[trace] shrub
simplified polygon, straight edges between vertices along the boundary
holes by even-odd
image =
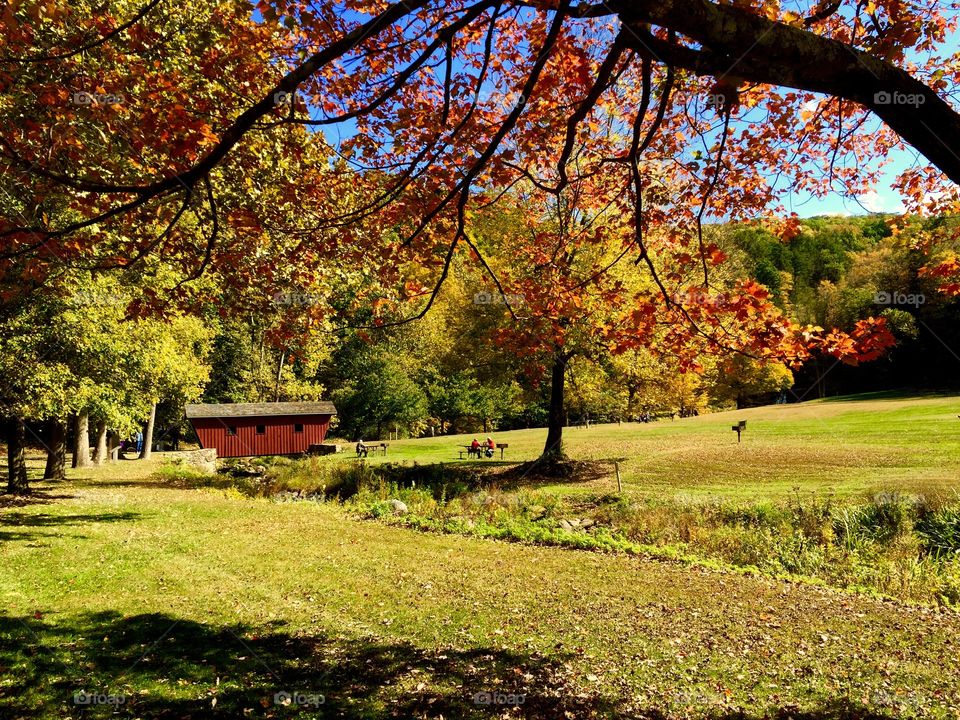
[[[923,512],[915,523],[915,529],[923,543],[923,548],[926,553],[938,558],[946,556],[960,556],[960,507],[944,507],[934,511]]]
[[[198,469],[184,462],[166,462],[158,467],[154,475],[165,482],[173,484],[184,485],[193,487],[198,486],[209,485],[213,483],[214,477],[202,472]]]
[[[829,545],[834,539],[833,517],[833,507],[832,498],[828,497],[821,499],[816,494],[812,494],[807,502],[803,502],[798,490],[790,500],[789,506],[792,526],[806,538],[819,545]]]
[[[889,545],[899,538],[909,535],[913,527],[912,519],[916,513],[916,506],[908,497],[897,494],[882,493],[874,497],[871,503],[837,510],[834,514],[832,523],[833,531],[840,545],[848,550],[862,547],[871,542]]]
[[[759,567],[768,566],[769,562],[771,546],[771,538],[767,533],[754,531],[745,528],[733,526],[719,527],[704,537],[699,545],[701,549],[736,566],[746,567],[750,566]]]
[[[873,502],[863,507],[858,519],[861,528],[868,537],[882,544],[888,544],[896,538],[909,532],[912,525],[911,521],[912,507],[905,497],[895,493],[891,494],[883,493],[874,497]]]
[[[940,602],[945,605],[954,606],[960,606],[960,568],[955,563],[948,567],[940,574],[939,583],[937,589],[937,595]]]
[[[762,528],[773,529],[781,526],[789,522],[789,514],[783,509],[769,503],[759,503],[754,505],[744,506],[717,505],[712,512],[721,524],[740,526],[750,528]]]

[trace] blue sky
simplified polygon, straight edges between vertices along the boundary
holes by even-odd
[[[897,176],[905,170],[914,166],[929,166],[929,161],[910,146],[895,150],[890,154],[881,179],[868,194],[859,197],[856,201],[834,192],[822,198],[815,198],[802,194],[796,194],[786,201],[787,209],[796,212],[801,218],[824,214],[864,214],[868,212],[902,212],[904,208],[900,195],[891,187]],[[960,52],[960,31],[954,31],[937,50],[937,55],[948,55]],[[915,54],[909,59],[921,66],[925,58]]]
[[[788,211],[796,212],[800,217],[837,214],[850,215],[861,215],[870,212],[903,212],[903,205],[900,195],[890,187],[900,172],[912,166],[917,162],[926,163],[925,159],[917,153],[908,147],[904,150],[897,150],[892,154],[890,162],[884,169],[883,177],[869,194],[861,196],[855,200],[843,197],[839,193],[833,192],[822,198],[815,198],[803,193],[796,193],[785,199],[785,205]]]

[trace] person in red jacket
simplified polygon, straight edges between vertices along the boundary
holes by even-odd
[[[488,437],[485,444],[486,448],[485,453],[488,458],[492,457],[494,452],[496,445],[492,438]]]
[[[471,454],[475,454],[479,459],[480,455],[480,444],[475,437],[472,442],[470,447],[471,451]]]

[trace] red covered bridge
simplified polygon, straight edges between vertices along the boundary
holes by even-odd
[[[297,454],[306,451],[310,445],[322,443],[328,432],[332,416],[337,412],[332,402],[274,402],[270,403],[199,404],[186,404],[186,415],[195,430],[203,448],[215,448],[219,457],[232,457]]]

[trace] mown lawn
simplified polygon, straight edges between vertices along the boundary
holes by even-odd
[[[879,395],[748,409],[645,424],[635,423],[596,425],[586,428],[573,427],[565,429],[565,450],[574,459],[611,461],[608,475],[593,483],[561,486],[572,492],[595,490],[615,484],[612,460],[621,459],[621,474],[627,493],[662,498],[669,496],[781,499],[798,489],[842,496],[859,495],[880,490],[896,490],[915,493],[955,493],[960,485],[960,396],[903,397]],[[459,463],[457,448],[470,442],[474,435],[391,441],[387,456],[370,456],[369,462]],[[534,429],[491,434],[496,441],[510,443],[504,459],[514,463],[536,459],[542,449],[546,430]],[[351,443],[343,455],[324,458],[325,462],[357,462]],[[739,446],[730,426],[743,419],[749,423]],[[499,450],[493,460],[461,462],[499,464]]]
[[[171,482],[155,462],[130,461],[71,475],[64,485],[38,484],[39,494],[24,502],[0,496],[0,718],[257,718],[545,718],[960,718],[960,615],[955,610],[917,607],[774,578],[633,557],[430,533],[358,518],[349,505],[250,498],[233,489],[191,489]],[[566,450],[580,460],[621,460],[625,494],[640,501],[783,501],[798,489],[853,499],[880,490],[954,495],[960,485],[960,401],[955,397],[815,402],[656,423],[569,429]],[[457,462],[455,447],[467,437],[392,442],[387,462]],[[543,429],[497,434],[514,462],[536,458],[543,440]],[[584,498],[616,487],[611,474],[541,486],[541,490]],[[740,447],[729,425],[744,418],[749,424]],[[351,454],[312,462],[357,463]]]
[[[0,718],[138,717],[142,718],[343,717],[349,718],[832,717],[960,717],[960,618],[955,612],[913,608],[819,588],[628,557],[421,533],[350,518],[335,504],[279,503],[226,491],[180,489],[149,479],[151,466],[133,461],[75,476],[62,487],[41,486],[42,497],[0,509],[0,597]],[[119,705],[76,705],[73,698],[79,691],[124,703]],[[311,704],[275,705],[275,694],[286,691]]]

